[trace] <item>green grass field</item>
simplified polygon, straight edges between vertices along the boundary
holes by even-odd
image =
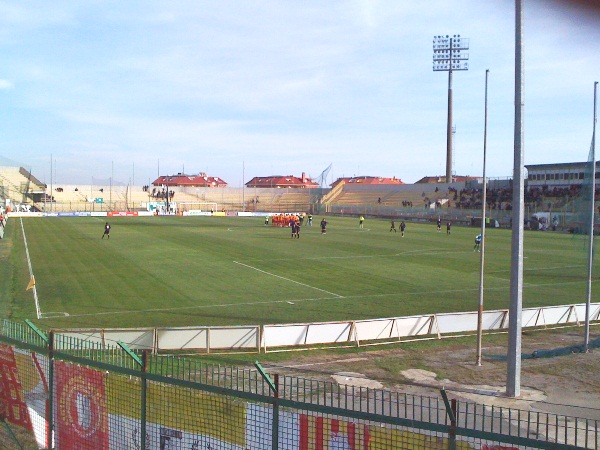
[[[328,321],[402,316],[457,311],[476,311],[478,306],[480,254],[473,251],[474,237],[480,230],[453,226],[451,235],[436,232],[434,224],[407,224],[406,237],[389,231],[389,221],[367,218],[364,229],[359,229],[357,218],[330,217],[326,235],[321,235],[317,216],[313,227],[303,226],[300,239],[290,239],[290,229],[263,226],[263,218],[185,217],[111,218],[111,240],[101,239],[105,218],[30,218],[22,220],[28,244],[43,319],[37,321],[32,290],[26,291],[29,275],[20,218],[10,218],[4,240],[0,241],[1,316],[17,321],[29,318],[43,327],[110,327],[228,325]],[[586,253],[582,237],[550,232],[525,232],[523,307],[586,302]],[[509,305],[511,230],[487,230],[485,268],[485,309],[506,309]]]

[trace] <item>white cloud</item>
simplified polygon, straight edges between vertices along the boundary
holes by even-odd
[[[431,68],[433,35],[456,32],[470,39],[470,71],[454,73],[455,172],[475,175],[482,163],[484,73],[490,68],[488,158],[494,162],[488,170],[490,176],[511,176],[514,103],[514,5],[498,0],[483,2],[468,0],[420,2],[386,2],[375,0],[354,0],[350,2],[240,2],[227,0],[220,2],[127,2],[56,2],[32,6],[0,4],[0,47],[4,61],[0,88],[5,91],[5,109],[14,111],[0,131],[5,138],[0,154],[44,168],[52,152],[66,176],[87,181],[91,165],[104,178],[112,160],[120,167],[135,166],[141,180],[156,176],[157,159],[163,171],[206,170],[229,181],[240,179],[242,161],[246,161],[246,177],[259,176],[269,172],[318,173],[332,161],[334,175],[364,174],[399,177],[407,181],[445,172],[447,88],[447,73],[434,73]],[[526,163],[583,159],[587,154],[591,132],[592,82],[600,77],[596,46],[600,27],[545,7],[544,2],[527,2],[525,13],[525,120]]]

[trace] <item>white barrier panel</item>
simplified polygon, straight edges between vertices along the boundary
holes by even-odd
[[[83,330],[81,331],[76,331],[62,332],[58,331],[59,335],[63,338],[54,340],[55,349],[60,350],[68,349],[72,348],[72,343],[69,342],[69,338],[74,338],[82,341],[79,345],[85,346],[86,344],[90,344],[90,348],[95,348],[99,345],[104,346],[104,342],[102,332],[102,330],[93,331],[91,330]]]
[[[253,349],[258,350],[259,346],[259,332],[260,328],[257,325],[248,327],[231,327],[215,328],[206,327],[183,329],[157,329],[157,350],[203,350],[207,351],[212,350],[230,350]]]
[[[307,325],[264,325],[261,346],[267,347],[271,346],[275,347],[279,346],[300,345],[304,345],[306,341]]]
[[[211,327],[209,332],[210,344],[210,349],[253,349],[259,350],[259,326],[250,326],[248,327]]]
[[[456,333],[468,331],[473,331],[477,330],[477,319],[478,315],[475,311],[470,313],[462,313],[440,314],[436,315],[437,321],[438,329],[441,334],[450,333]]]
[[[200,328],[196,329],[157,329],[157,350],[167,349],[171,350],[175,349],[179,350],[188,349],[207,349],[209,344],[208,337],[208,328]]]
[[[113,346],[120,340],[133,349],[172,350],[255,350],[260,352],[261,348],[290,347],[294,346],[371,341],[387,341],[407,337],[469,332],[476,330],[477,312],[456,313],[342,322],[297,324],[275,324],[262,326],[262,341],[260,326],[220,327],[202,327],[147,329],[85,330],[56,330],[61,336],[78,338],[93,344],[100,343]],[[522,319],[523,327],[548,326],[570,323],[582,323],[585,319],[585,304],[523,309]],[[506,329],[508,325],[508,310],[503,310],[485,311],[482,316],[482,327],[484,331]],[[600,321],[600,303],[592,303],[590,309],[590,320]],[[63,340],[57,339],[57,345],[68,345]]]
[[[341,323],[318,323],[309,324],[305,342],[307,344],[316,344],[320,343],[324,340],[329,343],[341,343],[350,341],[351,339],[350,333],[352,328],[352,323],[343,322]]]
[[[373,320],[355,321],[355,328],[357,339],[361,341],[368,340],[388,339],[393,337],[394,329],[394,319],[381,319],[377,320]]]
[[[594,305],[593,302],[590,306],[590,320],[600,320],[600,304],[598,304]],[[585,305],[575,305],[575,309],[577,310],[577,318],[578,316],[580,321],[585,321]],[[581,309],[581,313],[579,312]]]
[[[504,310],[505,311],[494,311],[484,312],[482,316],[482,330],[497,330],[505,328],[507,323],[508,311]]]
[[[522,327],[531,327],[540,325],[544,325],[543,321],[544,320],[540,321],[540,313],[541,309],[522,309]]]
[[[565,323],[576,322],[576,318],[573,307],[569,306],[558,306],[556,307],[546,307],[542,308],[541,314],[542,314],[546,323],[557,324],[561,324]]]
[[[115,347],[118,341],[124,342],[130,349],[147,350],[155,349],[155,329],[148,329],[144,330],[104,330],[104,339],[106,344]]]
[[[435,332],[432,330],[434,317],[433,315],[428,315],[426,316],[417,316],[400,318],[396,318],[394,324],[398,331],[398,337],[408,337],[422,335],[427,335]]]

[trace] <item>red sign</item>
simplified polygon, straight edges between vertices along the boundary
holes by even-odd
[[[109,211],[108,213],[107,211],[107,216],[112,217],[117,217],[134,216],[138,216],[138,212],[137,211],[117,212]]]
[[[21,426],[32,431],[32,427],[28,411],[24,399],[22,386],[19,378],[13,349],[11,346],[0,344],[0,416],[10,423]]]
[[[55,365],[56,385],[55,394],[57,399],[56,412],[57,438],[57,448],[69,450],[79,450],[108,448],[108,419],[105,396],[103,372],[56,360]]]

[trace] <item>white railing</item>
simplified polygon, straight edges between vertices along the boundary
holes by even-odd
[[[321,345],[338,345],[342,344],[358,346],[366,344],[378,345],[416,338],[437,338],[450,337],[463,333],[474,333],[477,329],[477,312],[461,312],[403,317],[351,321],[293,324],[254,325],[227,327],[147,328],[133,329],[68,329],[54,330],[62,338],[56,340],[59,351],[61,342],[68,342],[70,337],[75,337],[89,343],[91,347],[114,345],[119,341],[126,343],[130,348],[155,352],[191,350],[208,352],[221,351],[247,351],[260,352]],[[552,327],[572,324],[581,325],[585,320],[586,304],[565,305],[522,309],[522,327]],[[483,312],[483,331],[497,331],[506,330],[508,326],[508,309]],[[600,321],[600,303],[591,303],[590,321]]]

